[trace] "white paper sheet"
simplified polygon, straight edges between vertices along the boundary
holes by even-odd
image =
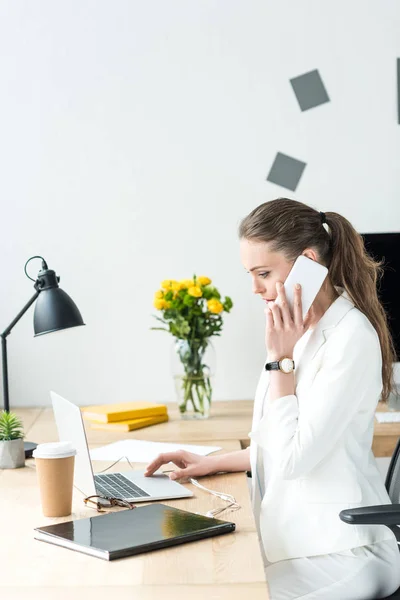
[[[122,457],[128,457],[131,462],[141,462],[146,463],[150,462],[161,453],[171,452],[182,449],[205,456],[211,453],[221,449],[221,447],[186,444],[168,443],[138,440],[122,440],[111,444],[90,450],[90,455],[92,460],[116,461]]]
[[[400,412],[398,411],[390,411],[388,412],[376,412],[374,417],[378,420],[377,421],[381,423],[400,422]]]

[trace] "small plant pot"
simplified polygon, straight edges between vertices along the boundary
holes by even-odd
[[[25,466],[25,458],[24,443],[22,438],[19,439],[0,441],[0,469],[11,469],[23,467]]]

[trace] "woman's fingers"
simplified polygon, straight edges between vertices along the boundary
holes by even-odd
[[[278,330],[282,329],[282,321],[280,309],[279,305],[275,302],[277,301],[273,301],[268,303],[268,307],[265,311],[267,318],[267,325],[272,328],[272,327]],[[270,318],[267,317],[270,315]]]
[[[169,474],[169,478],[173,480],[180,479],[186,477],[190,477],[193,467],[188,466],[184,469],[177,469],[173,471],[173,472]]]
[[[281,311],[281,315],[284,326],[289,327],[292,320],[284,286],[283,284],[278,282],[277,285],[278,301],[277,303]]]
[[[293,306],[294,314],[294,323],[299,326],[303,324],[302,307],[302,296],[301,298],[302,292],[301,285],[299,284],[295,284],[299,286],[298,290],[295,285],[294,292],[294,308]]]
[[[164,464],[172,462],[180,468],[184,468],[186,465],[179,451],[175,452],[163,453],[159,455],[150,463],[147,466],[144,473],[145,476],[149,476],[151,475]]]

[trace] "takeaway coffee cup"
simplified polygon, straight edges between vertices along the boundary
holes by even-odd
[[[50,517],[59,517],[71,515],[72,502],[73,482],[74,466],[76,451],[71,442],[55,442],[49,443],[39,444],[33,452],[33,456],[35,460],[40,492],[43,515]]]

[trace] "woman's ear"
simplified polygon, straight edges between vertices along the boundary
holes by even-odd
[[[308,258],[317,262],[318,262],[316,252],[311,248],[306,248],[302,253],[302,255]]]

